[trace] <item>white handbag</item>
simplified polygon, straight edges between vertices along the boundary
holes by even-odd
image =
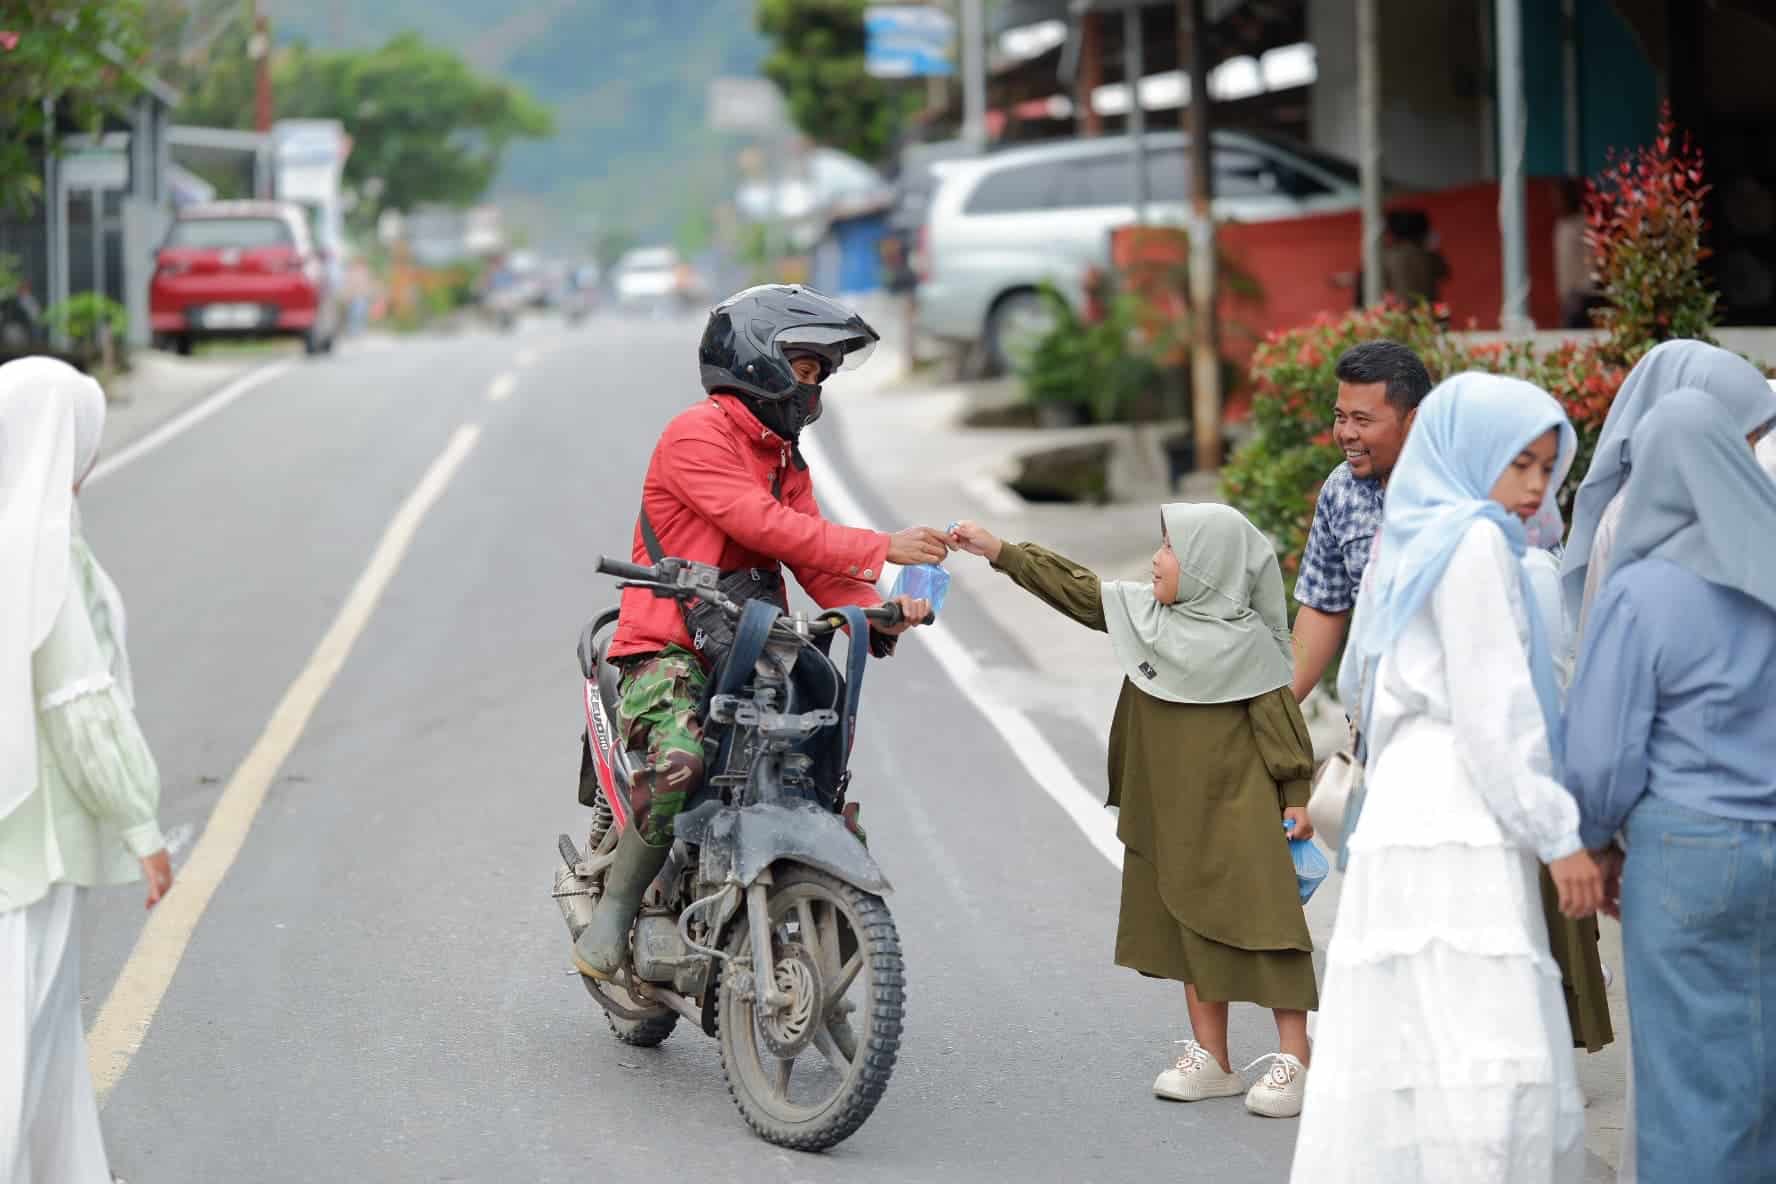
[[[1314,779],[1307,808],[1310,821],[1318,838],[1338,856],[1338,866],[1342,871],[1348,859],[1347,843],[1361,813],[1365,792],[1365,752],[1358,719],[1353,714],[1349,743],[1325,762]],[[1360,688],[1359,703],[1363,692]]]

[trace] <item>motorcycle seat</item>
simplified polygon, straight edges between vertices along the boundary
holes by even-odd
[[[609,642],[607,637],[598,647],[597,656],[597,677],[600,694],[607,716],[615,727],[620,699],[620,686],[621,672],[615,664],[607,660],[605,655]]]

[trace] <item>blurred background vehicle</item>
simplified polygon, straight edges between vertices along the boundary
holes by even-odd
[[[632,248],[620,258],[615,268],[613,288],[618,310],[622,312],[659,315],[682,310],[689,305],[695,278],[675,248],[664,246]]]
[[[1053,324],[1039,287],[1049,283],[1076,310],[1083,306],[1086,273],[1110,263],[1110,230],[1135,221],[1132,146],[1127,136],[1053,142],[972,159],[945,159],[926,166],[936,178],[913,257],[918,276],[918,324],[921,331],[950,343],[979,346],[988,372],[1004,372],[1020,343],[1035,339]],[[1216,219],[1252,222],[1357,208],[1360,197],[1357,168],[1332,156],[1267,137],[1225,131],[1212,136]],[[1148,222],[1157,225],[1183,226],[1188,216],[1189,159],[1187,134],[1172,132],[1146,136],[1149,179]],[[919,201],[914,189],[905,200]]]
[[[342,293],[332,280],[328,253],[312,236],[309,216],[300,204],[284,201],[235,201],[189,206],[180,212],[157,255],[150,291],[151,326],[157,343],[187,355],[198,342],[225,338],[248,339],[287,336],[300,337],[310,355],[331,350],[344,320]]]

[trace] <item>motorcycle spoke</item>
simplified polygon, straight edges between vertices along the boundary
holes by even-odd
[[[796,909],[800,941],[814,955],[817,965],[822,962],[819,944],[819,932],[814,920],[813,903],[805,899],[797,902]]]
[[[848,1073],[852,1065],[829,1031],[823,1030],[813,1036],[813,1044],[835,1071],[842,1075]]]
[[[860,949],[840,970],[828,994],[829,1007],[836,1003],[847,993],[863,967],[863,954]]]
[[[790,1100],[790,1081],[794,1063],[794,1058],[778,1060],[775,1071],[773,1085],[779,1096],[785,1100]]]
[[[841,951],[838,908],[830,902],[825,907],[819,929],[820,940],[817,955],[822,973],[829,976],[835,975],[839,967]],[[835,990],[834,994],[842,993]]]

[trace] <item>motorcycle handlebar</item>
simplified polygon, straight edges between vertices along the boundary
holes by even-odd
[[[596,570],[602,574],[614,576],[620,579],[648,582],[657,582],[662,578],[657,568],[640,566],[600,555]]]
[[[898,627],[905,617],[899,605],[890,602],[884,604],[877,608],[865,610],[865,618],[875,624],[891,628]]]
[[[646,567],[600,555],[596,569],[599,573],[634,583],[653,586],[657,594],[673,594],[674,576],[660,566]],[[886,603],[863,611],[870,624],[890,629],[897,627],[904,621],[904,614],[897,604]],[[821,635],[833,633],[844,626],[843,618],[835,614],[827,614],[814,619],[808,626],[815,633]],[[739,607],[707,589],[679,589],[676,594],[683,595],[688,592],[720,603],[733,615],[738,616]],[[667,560],[666,566],[678,561]]]

